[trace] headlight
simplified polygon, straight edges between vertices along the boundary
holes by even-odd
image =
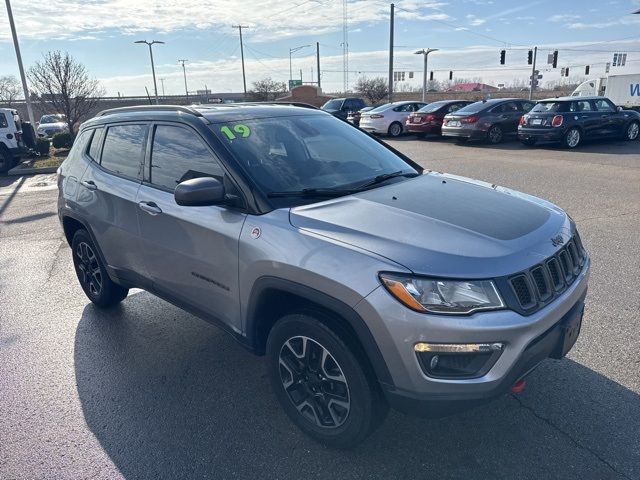
[[[381,273],[380,278],[383,284],[390,293],[403,304],[412,309],[421,312],[427,312],[445,314],[466,314],[480,310],[504,309],[505,305],[499,294],[493,281],[489,280],[471,280],[467,281],[438,279],[423,277],[418,277]]]

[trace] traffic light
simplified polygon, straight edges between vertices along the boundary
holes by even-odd
[[[533,64],[533,52],[534,51],[530,50],[528,52],[528,64],[531,65]]]
[[[500,55],[500,64],[503,65],[505,64],[506,54],[506,50],[501,50]]]
[[[556,50],[555,52],[554,50],[553,57],[552,66],[553,68],[557,68],[558,52],[558,50]]]
[[[588,64],[585,68],[585,75],[589,75],[590,67]]]
[[[453,78],[453,71],[450,71],[449,74],[449,80],[452,80]]]
[[[434,77],[434,72],[432,71],[430,71],[430,75],[429,80],[432,81],[433,81]]]
[[[563,70],[565,70],[565,76],[568,77],[569,75],[569,67],[567,67]]]

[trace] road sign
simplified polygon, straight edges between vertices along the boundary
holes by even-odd
[[[294,87],[301,86],[302,84],[302,80],[298,79],[292,79],[294,80],[289,80],[289,90],[291,91]]]

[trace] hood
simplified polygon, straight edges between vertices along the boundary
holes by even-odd
[[[530,267],[558,251],[550,239],[560,234],[566,242],[571,234],[571,220],[561,209],[546,201],[498,186],[451,175],[431,172],[416,178],[356,194],[306,206],[295,207],[290,210],[290,222],[297,228],[360,248],[390,259],[415,273],[454,278],[484,278],[508,275]]]

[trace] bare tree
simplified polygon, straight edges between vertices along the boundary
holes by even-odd
[[[368,99],[370,103],[375,104],[388,96],[388,85],[386,80],[382,77],[368,78],[362,77],[358,79],[354,89],[356,92]]]
[[[12,75],[0,76],[0,103],[7,105],[9,107],[11,107],[13,102],[20,96],[21,92],[21,87],[20,83],[16,77]]]
[[[253,87],[248,92],[250,100],[257,101],[267,101],[274,100],[283,93],[287,92],[287,87],[285,83],[272,80],[269,76],[266,78],[253,82]]]
[[[104,90],[98,80],[90,77],[84,65],[75,60],[68,52],[50,51],[43,55],[43,60],[34,64],[28,71],[28,77],[33,91],[38,94],[42,102],[48,105],[56,113],[61,113],[65,115],[67,124],[72,135],[75,133],[75,126],[94,110],[100,96],[104,95]]]

